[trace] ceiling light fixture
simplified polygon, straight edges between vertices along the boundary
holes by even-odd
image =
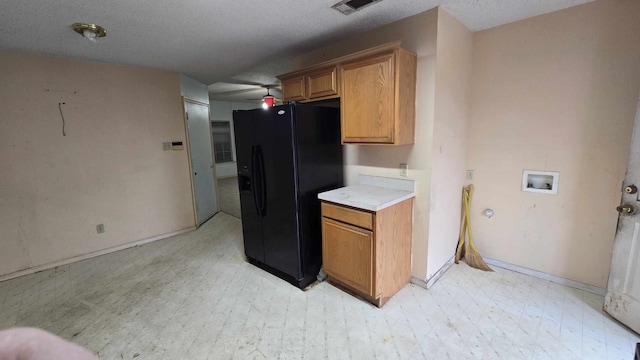
[[[106,35],[106,29],[98,25],[90,23],[74,23],[72,26],[73,30],[80,34],[87,39],[93,42],[96,42],[98,38],[105,37]]]
[[[273,107],[275,102],[275,97],[269,93],[270,88],[268,86],[266,87],[267,91],[267,95],[263,96],[263,102],[262,106],[264,109],[268,109],[269,107]]]

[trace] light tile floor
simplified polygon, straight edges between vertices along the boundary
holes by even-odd
[[[495,273],[485,273],[461,264],[453,267],[428,291],[414,285],[407,285],[380,310],[323,282],[304,292],[243,261],[241,221],[221,212],[197,231],[0,283],[0,329],[15,326],[38,326],[83,345],[106,359],[479,359],[632,359],[637,336],[603,314],[601,296],[498,268]]]

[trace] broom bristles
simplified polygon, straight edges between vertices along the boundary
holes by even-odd
[[[469,247],[466,252],[465,257],[467,264],[471,267],[479,269],[484,271],[488,271],[493,272],[494,270],[488,266],[479,253],[473,249],[474,248]]]

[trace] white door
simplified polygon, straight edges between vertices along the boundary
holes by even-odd
[[[636,332],[640,334],[640,193],[636,188],[640,188],[640,100],[636,115],[630,152],[630,156],[621,199],[621,204],[618,208],[619,213],[618,228],[616,233],[609,279],[604,308],[606,312]]]
[[[216,191],[214,180],[214,175],[212,151],[211,133],[209,117],[209,106],[185,99],[185,107],[188,131],[188,141],[190,156],[192,173],[193,189],[196,206],[197,224],[199,226],[215,214],[218,210]]]

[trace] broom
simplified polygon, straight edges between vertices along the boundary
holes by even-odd
[[[473,192],[473,184],[468,185],[464,192],[463,197],[465,212],[465,223],[469,241],[468,248],[466,248],[464,256],[468,265],[475,268],[485,271],[493,271],[485,262],[482,257],[473,243],[472,238],[472,233],[470,223],[469,207],[470,203],[470,199]]]
[[[462,213],[461,226],[460,224],[461,229],[459,239],[456,250],[455,261],[456,264],[459,264],[459,260],[465,256],[465,242],[467,222],[466,221],[466,212],[464,211],[465,207],[465,197],[467,193],[467,190],[464,186],[462,189]],[[472,196],[469,194],[469,198]]]

